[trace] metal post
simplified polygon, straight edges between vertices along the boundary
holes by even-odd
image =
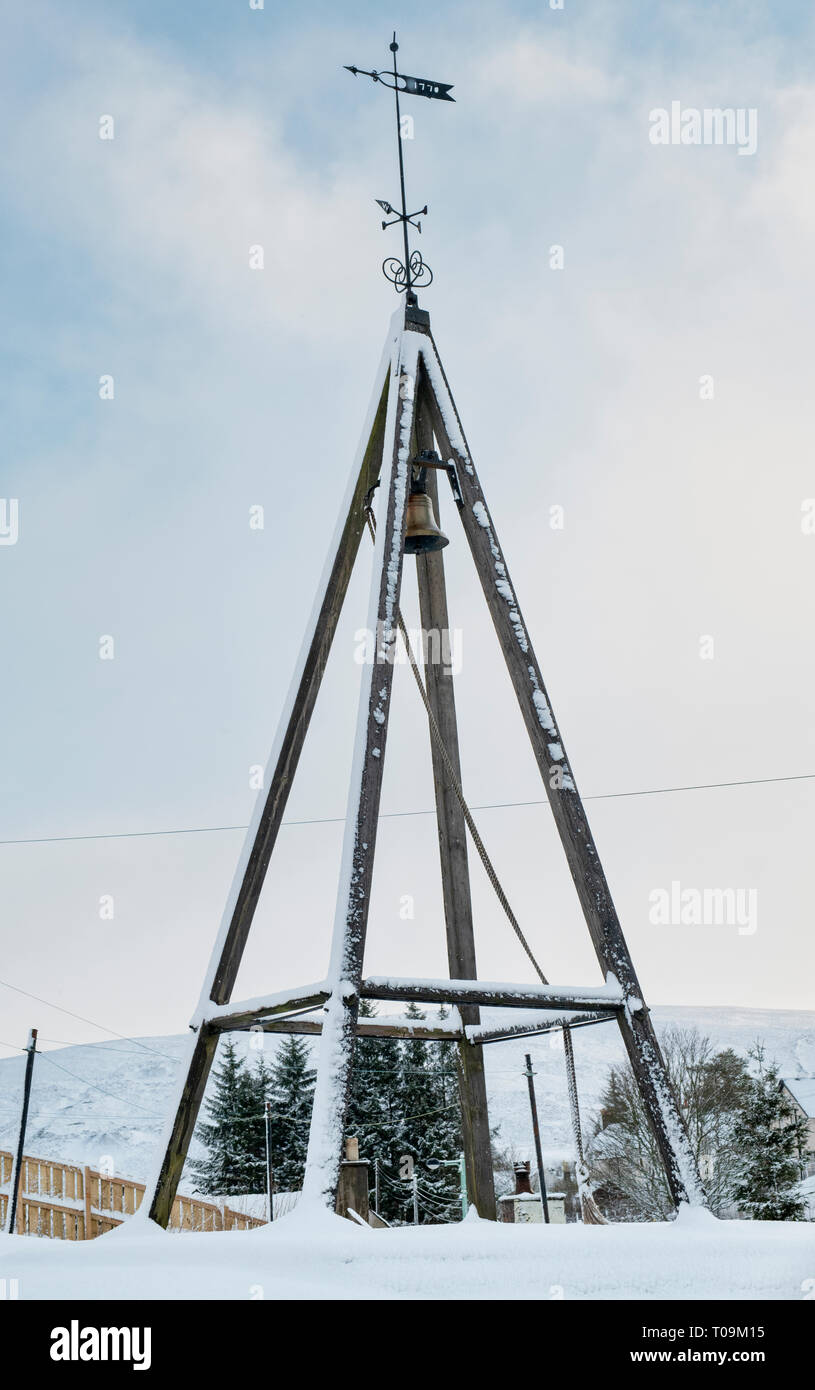
[[[419,1222],[418,1197],[418,1177],[414,1164],[414,1169],[412,1177],[413,1195],[413,1224],[418,1226]]]
[[[461,1151],[459,1158],[460,1191],[462,1210],[462,1219],[465,1219],[468,1213],[468,1204],[466,1174],[465,1152]]]
[[[36,1050],[37,1030],[31,1028],[27,1045],[27,1059],[24,1080],[23,1100],[18,1145],[15,1164],[12,1176],[9,1198],[9,1212],[7,1224],[7,1234],[14,1234],[18,1202],[18,1197],[22,1173],[22,1167],[32,1079],[34,1058]]]
[[[545,1180],[535,1092],[533,1082],[534,1073],[532,1069],[530,1054],[526,1054],[526,1069],[524,1074],[527,1078],[534,1139],[544,1222],[548,1224],[550,1219],[549,1214]]]
[[[267,1100],[265,1104],[265,1133],[268,1202],[269,1216],[269,1222],[274,1221],[273,1198],[273,1176],[272,1151],[271,1106],[271,1102]]]
[[[380,1190],[379,1157],[375,1155],[374,1162],[374,1175],[375,1179],[374,1200],[374,1210],[377,1216],[379,1215],[380,1197]]]

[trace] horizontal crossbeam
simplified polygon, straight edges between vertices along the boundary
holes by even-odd
[[[384,1001],[449,1004],[473,1004],[482,1006],[601,1013],[622,1009],[625,1001],[615,982],[599,987],[566,987],[514,984],[466,980],[437,980],[372,977],[361,982],[361,998]],[[319,1033],[321,1024],[315,1019],[297,1030],[271,1025],[276,1018],[311,1012],[327,1003],[330,992],[324,981],[215,1008],[201,1023],[211,1032],[241,1031],[257,1027],[265,1031]],[[490,1041],[528,1031],[542,1031],[563,1025],[555,1021],[535,1025],[533,1021],[525,1020],[506,1029],[482,1028],[477,1037],[470,1027],[465,1033],[469,1041]],[[426,1037],[459,1038],[463,1036],[458,1025],[448,1028],[424,1025]],[[401,1036],[393,1031],[397,1024],[387,1024],[385,1033],[372,1031],[380,1025],[371,1019],[358,1032],[372,1036]],[[420,1036],[408,1028],[404,1036]]]
[[[359,1019],[356,1028],[356,1036],[429,1041],[465,1041],[465,1035],[459,1023],[448,1026],[449,1021],[440,1021],[437,1026],[417,1021],[393,1020]],[[322,1023],[319,1019],[293,1018],[277,1018],[262,1022],[257,1027],[264,1032],[280,1034],[300,1034],[310,1036],[320,1036],[322,1032]]]
[[[272,995],[259,997],[236,1003],[231,1003],[215,1008],[202,1022],[207,1029],[215,1032],[248,1030],[265,1019],[278,1015],[309,1011],[322,1006],[329,998],[329,991],[324,982],[318,982]]]
[[[526,1020],[499,1028],[486,1025],[473,1025],[465,1027],[465,1039],[473,1045],[484,1045],[522,1037],[529,1037],[557,1032],[567,1026],[573,1028],[614,1021],[617,1012],[589,1013],[574,1012],[533,1022]]]
[[[475,1004],[483,1006],[588,1011],[621,1010],[626,1002],[615,981],[600,987],[564,987],[500,983],[468,980],[417,980],[371,977],[362,982],[360,993],[364,999],[445,1004]]]

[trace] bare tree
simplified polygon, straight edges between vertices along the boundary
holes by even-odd
[[[715,1051],[711,1040],[694,1028],[673,1026],[663,1030],[660,1040],[670,1079],[679,1101],[713,1213],[722,1216],[735,1214],[734,1187],[738,1156],[733,1128],[747,1101],[751,1082],[745,1061],[730,1049]],[[660,1155],[629,1063],[611,1067],[595,1122],[588,1156],[598,1205],[614,1220],[667,1220],[673,1210]]]

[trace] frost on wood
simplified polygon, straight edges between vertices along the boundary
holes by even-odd
[[[205,1014],[194,1016],[190,1026],[195,1029],[203,1022],[213,1022],[236,1015],[253,1014],[261,1018],[266,1014],[270,1015],[298,1007],[298,1001],[327,994],[327,986],[325,980],[274,993],[254,997],[217,1006],[209,1002]],[[303,1005],[299,1003],[300,1010]]]
[[[329,972],[330,997],[324,1015],[304,1189],[304,1200],[331,1205],[338,1178],[347,1090],[354,1045],[356,1008],[367,907],[365,881],[373,846],[359,837],[366,802],[380,775],[376,770],[384,745],[377,741],[385,733],[392,678],[409,466],[418,348],[417,335],[399,331],[393,345],[381,475],[388,480],[384,519],[377,529],[369,604],[369,630],[378,634],[377,658],[365,672],[361,687]]]
[[[422,342],[421,347],[422,361],[426,369],[440,410],[451,447],[456,451],[466,471],[473,477],[474,471],[458,417],[449,394],[445,379],[432,342]]]
[[[487,533],[496,577],[495,583],[497,591],[507,604],[511,621],[519,647],[526,654],[529,649],[529,643],[513,591],[508,579],[506,568],[492,530],[490,520],[483,500],[478,500],[473,504],[472,511],[479,526]]]
[[[696,1163],[685,1126],[678,1111],[675,1097],[668,1082],[664,1068],[658,1061],[653,1044],[649,1037],[643,1037],[640,1044],[651,1082],[656,1093],[663,1125],[672,1151],[675,1176],[683,1185],[690,1207],[707,1207],[707,1200],[698,1172]]]
[[[416,998],[429,991],[442,993],[446,991],[463,994],[492,995],[496,997],[511,995],[530,1003],[540,1000],[566,1003],[576,999],[598,1004],[620,1006],[625,1002],[619,983],[614,975],[609,973],[603,986],[557,986],[443,978],[409,978],[380,976],[366,977],[364,984],[365,997],[376,998],[378,994],[395,993],[411,998],[411,991],[415,991]]]
[[[354,1042],[353,1033],[346,1027],[347,995],[348,982],[340,981],[325,1007],[320,1045],[306,1168],[303,1187],[303,1203],[330,1204],[336,1183],[342,1142],[345,1100],[344,1091],[338,1080],[350,1065]]]
[[[414,335],[407,335],[407,342],[403,350],[399,376],[399,395],[402,402],[399,421],[399,443],[393,488],[394,506],[394,519],[390,551],[387,561],[387,582],[385,610],[378,630],[382,633],[383,646],[379,653],[379,660],[392,661],[390,648],[396,641],[396,592],[401,563],[403,519],[406,502],[411,430],[413,415],[415,380],[418,350]],[[386,445],[391,436],[386,430]]]

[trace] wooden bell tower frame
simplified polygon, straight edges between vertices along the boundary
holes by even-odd
[[[245,1028],[322,1033],[303,1198],[334,1207],[356,1034],[401,1035],[405,1030],[374,1018],[358,1021],[359,999],[449,1003],[458,1007],[460,1024],[411,1031],[412,1036],[455,1036],[459,1045],[459,1075],[468,1195],[482,1217],[496,1218],[482,1046],[492,1035],[479,1023],[479,1006],[532,1009],[552,1015],[545,1024],[504,1029],[500,1036],[538,1031],[565,1022],[616,1017],[660,1152],[673,1202],[706,1203],[690,1144],[515,593],[425,312],[408,301],[394,314],[346,498],[260,794],[232,886],[192,1027],[193,1038],[149,1197],[150,1216],[166,1227],[221,1032]],[[605,984],[578,990],[544,985],[480,984],[477,979],[464,814],[451,784],[450,769],[460,778],[454,690],[450,668],[428,661],[425,692],[447,753],[448,766],[432,744],[450,982],[364,978],[363,965],[392,687],[411,464],[415,451],[434,447],[452,471],[457,509],[521,710]],[[364,668],[330,965],[326,980],[281,993],[232,1004],[232,991],[309,725],[366,520],[366,500],[376,483],[381,483],[368,627],[376,636],[376,658]],[[449,631],[443,555],[436,552],[417,556],[422,628]],[[428,490],[436,504],[436,474],[428,473]],[[306,1016],[321,1007],[322,1020]]]

